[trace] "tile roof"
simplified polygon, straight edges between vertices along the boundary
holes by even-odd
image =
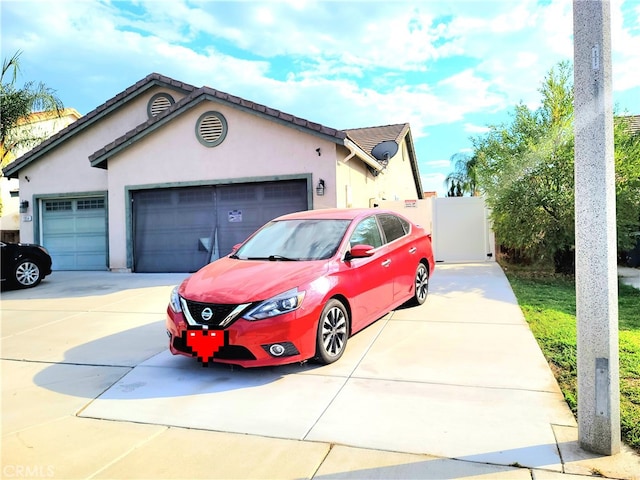
[[[399,144],[406,136],[415,164],[415,156],[408,123],[374,127],[340,130],[325,126],[288,113],[205,86],[199,88],[157,73],[152,73],[118,94],[45,141],[3,169],[6,176],[16,178],[20,169],[56,147],[68,138],[93,124],[122,105],[133,99],[153,86],[159,85],[182,91],[187,94],[165,111],[124,134],[90,155],[89,160],[92,166],[106,168],[109,157],[193,106],[205,100],[219,102],[322,137],[342,145],[348,138],[375,161],[370,152],[379,142],[393,140]],[[418,178],[416,169],[414,176]]]
[[[126,133],[112,142],[90,155],[89,159],[92,165],[97,167],[106,168],[106,162],[110,153],[115,153],[122,146],[128,145],[135,139],[144,135],[156,126],[166,123],[169,119],[183,112],[204,100],[208,100],[226,104],[286,124],[292,124],[297,127],[341,142],[346,136],[345,132],[316,123],[227,93],[205,86],[195,90],[175,103],[171,107],[155,117],[151,118],[142,124]]]
[[[409,123],[364,128],[350,129],[345,130],[347,137],[355,143],[359,147],[369,155],[374,147],[379,143],[383,141],[392,140],[399,144],[405,136],[409,129]]]

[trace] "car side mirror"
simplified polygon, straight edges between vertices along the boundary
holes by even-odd
[[[363,244],[359,244],[352,247],[350,251],[348,251],[345,257],[345,260],[349,260],[355,258],[363,258],[372,256],[374,247],[370,245]]]

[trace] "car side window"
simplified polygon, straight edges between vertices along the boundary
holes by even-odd
[[[383,243],[378,224],[374,216],[371,216],[361,221],[352,234],[350,238],[350,246],[359,245],[359,244],[370,245],[376,248],[380,247]]]
[[[404,232],[405,234],[409,234],[411,230],[411,228],[410,224],[406,219],[399,217],[398,218],[403,226]]]
[[[377,215],[381,226],[384,232],[386,238],[386,242],[388,243],[400,238],[406,234],[405,229],[400,219],[394,215],[386,214]]]

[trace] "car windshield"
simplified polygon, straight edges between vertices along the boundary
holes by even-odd
[[[235,252],[234,258],[249,260],[255,259],[264,260],[318,260],[327,259],[333,256],[337,250],[351,220],[312,219],[290,220],[274,221],[267,224]]]

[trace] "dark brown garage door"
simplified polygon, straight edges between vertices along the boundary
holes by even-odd
[[[132,192],[133,210],[134,272],[193,272],[214,260],[229,253],[234,245],[243,241],[258,228],[271,219],[283,214],[308,209],[306,180],[284,181],[196,187],[143,190]]]

